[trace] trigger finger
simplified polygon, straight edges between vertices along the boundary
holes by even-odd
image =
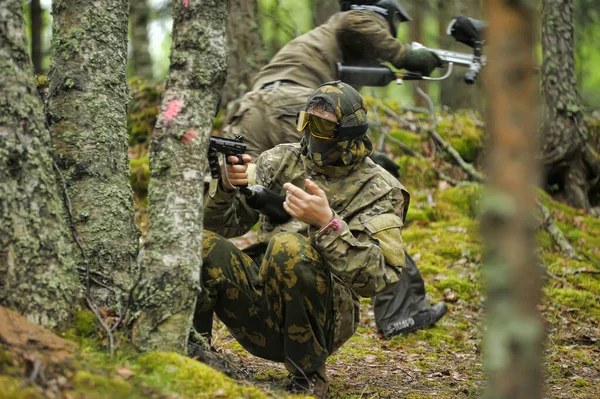
[[[227,157],[227,162],[230,164],[238,164],[239,162],[239,161],[238,157],[230,155],[230,156]]]

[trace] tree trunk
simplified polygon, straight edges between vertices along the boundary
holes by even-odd
[[[227,67],[227,50],[226,37],[228,2],[220,0],[184,1],[173,2],[173,42],[171,50],[171,62],[161,108],[153,136],[150,150],[149,225],[144,257],[144,289],[137,297],[142,309],[133,331],[134,343],[143,350],[161,350],[185,353],[198,290],[202,259],[203,182],[208,143],[218,99],[225,80]]]
[[[258,21],[258,2],[254,0],[232,0],[228,22],[228,37],[229,53],[227,78],[221,101],[223,106],[239,97],[249,90],[251,82],[255,75],[266,62]]]
[[[71,318],[80,293],[75,264],[71,257],[70,234],[61,208],[62,190],[57,188],[50,150],[50,135],[45,125],[42,104],[37,94],[32,65],[29,57],[21,0],[6,0],[0,10],[0,68],[2,75],[0,82],[0,304],[16,311],[34,322],[47,327],[61,326]]]
[[[419,0],[412,0],[409,4],[409,12],[412,18],[412,21],[408,22],[409,26],[409,34],[410,42],[417,42],[423,44],[423,32],[425,9],[428,5]],[[416,107],[427,107],[427,101],[417,92],[417,87],[420,87],[426,94],[428,86],[425,81],[416,81],[412,84],[413,96],[413,102]]]
[[[152,62],[149,51],[149,43],[147,27],[149,19],[150,9],[147,0],[130,1],[129,18],[131,25],[131,35],[130,42],[132,50],[131,62],[132,72],[134,76],[149,80],[153,80],[152,66]]]
[[[541,399],[543,325],[537,311],[540,300],[540,277],[535,255],[535,225],[534,220],[535,192],[539,176],[536,158],[536,115],[538,83],[534,75],[535,2],[507,2],[503,0],[490,0],[489,5],[490,26],[489,33],[489,70],[486,76],[486,88],[489,99],[488,120],[491,148],[489,156],[489,192],[484,201],[484,213],[482,217],[482,228],[486,244],[484,271],[488,293],[484,358],[489,378],[486,399]]]
[[[126,108],[129,95],[126,83],[127,25],[128,0],[54,0],[53,5],[53,29],[51,85],[49,100],[51,129],[57,162],[65,178],[72,207],[72,217],[86,256],[79,260],[81,268],[88,268],[93,282],[93,300],[99,306],[109,306],[127,300],[124,296],[131,286],[137,271],[136,257],[139,233],[134,221],[133,196],[129,181],[129,164],[127,150]]]
[[[464,67],[456,66],[450,78],[441,81],[441,104],[454,110],[461,109],[476,109],[481,110],[483,106],[483,85],[480,78],[474,85],[467,85],[464,81],[464,76],[467,71]],[[456,42],[452,37],[446,34],[446,28],[453,17],[460,15],[465,15],[477,19],[482,19],[482,14],[480,0],[465,0],[455,1],[439,0],[439,44],[441,48],[448,50],[461,52],[472,54],[473,52],[471,48],[461,43]]]
[[[542,49],[543,53],[542,80],[542,89],[546,105],[545,121],[541,135],[543,163],[548,173],[548,181],[559,185],[569,204],[575,207],[589,210],[591,205],[589,198],[590,185],[587,167],[584,161],[586,150],[586,141],[587,133],[576,83],[574,64],[574,37],[572,0],[543,0],[542,5]]]
[[[43,74],[43,68],[42,64],[43,58],[42,38],[43,28],[42,10],[40,0],[31,0],[30,13],[31,41],[31,55],[35,74]]]
[[[340,7],[339,0],[312,0],[311,4],[312,8],[313,24],[316,27],[324,23],[335,13],[340,11]]]

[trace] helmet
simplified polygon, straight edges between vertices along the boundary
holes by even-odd
[[[323,84],[317,87],[306,103],[305,109],[298,114],[297,123],[297,130],[302,131],[307,126],[310,116],[306,112],[317,99],[328,104],[336,115],[337,122],[332,122],[330,138],[354,138],[362,136],[368,131],[368,123],[366,115],[367,111],[366,103],[360,94],[351,85],[338,81],[330,81]]]
[[[342,11],[353,10],[368,10],[379,14],[385,17],[390,26],[390,31],[393,37],[396,37],[397,33],[397,26],[401,23],[411,21],[412,19],[404,7],[395,0],[374,0],[369,1],[365,0],[348,0],[340,2]]]

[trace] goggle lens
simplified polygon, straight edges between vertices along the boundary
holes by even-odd
[[[308,113],[302,110],[297,117],[297,131],[303,131],[306,127],[308,125],[311,135],[317,138],[329,140],[334,138],[338,126],[337,122],[334,122]]]

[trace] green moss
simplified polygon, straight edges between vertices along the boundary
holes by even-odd
[[[143,381],[147,384],[190,397],[201,397],[210,398],[215,397],[215,393],[225,398],[231,398],[266,399],[268,396],[256,388],[237,386],[234,381],[204,364],[178,354],[153,352],[139,358],[138,362]]]
[[[580,377],[576,377],[574,380],[576,386],[579,387],[585,387],[589,386],[589,382]]]
[[[144,397],[141,393],[135,391],[133,385],[125,381],[118,379],[95,373],[94,374],[84,371],[78,371],[73,378],[71,383],[77,392],[87,398],[92,399],[98,398],[98,399],[110,397],[117,399],[140,398]]]
[[[96,330],[96,317],[91,311],[87,310],[80,310],[76,313],[75,320],[75,329],[78,336],[85,337],[92,335]]]
[[[33,399],[44,398],[38,391],[35,387],[29,387],[21,388],[22,381],[18,378],[0,375],[0,399]]]
[[[135,194],[137,200],[142,201],[146,199],[148,191],[148,186],[150,178],[149,158],[147,155],[140,158],[135,158],[130,160],[130,167],[131,171],[130,176],[130,182],[133,190]]]
[[[430,162],[423,158],[418,158],[410,156],[402,156],[398,158],[397,162],[400,166],[401,181],[404,186],[408,188],[409,192],[419,189],[435,187],[437,184],[437,176]]]
[[[12,365],[12,356],[2,348],[2,346],[0,343],[0,371],[2,371],[9,366]]]
[[[440,212],[439,213],[440,218],[447,220],[460,216],[466,216],[470,218],[477,218],[479,211],[479,206],[483,191],[483,186],[478,184],[470,184],[457,187],[453,187],[443,191],[436,193],[435,200]]]
[[[591,308],[597,306],[595,298],[590,292],[569,288],[550,287],[548,290],[548,294],[554,306],[560,306],[575,309],[581,312],[587,312],[591,310]]]
[[[402,129],[396,129],[389,132],[390,135],[397,140],[403,143],[416,152],[420,152],[422,150],[421,145],[422,137],[418,134]]]
[[[438,122],[437,126],[437,130],[441,137],[448,141],[457,151],[466,162],[474,162],[482,146],[483,138],[483,129],[477,126],[473,118],[463,113],[456,113]]]

